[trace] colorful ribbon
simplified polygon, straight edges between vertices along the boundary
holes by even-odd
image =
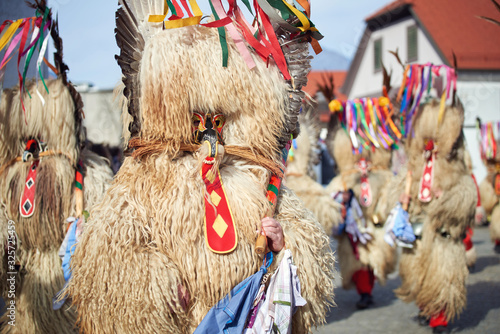
[[[393,107],[388,98],[384,96],[379,98],[365,98],[345,101],[333,100],[329,103],[329,108],[331,112],[336,114],[342,126],[350,138],[354,154],[360,154],[363,148],[373,150],[377,148],[392,149],[397,148],[397,144],[402,137],[401,134],[391,118]]]
[[[303,12],[285,0],[253,0],[253,8],[255,12],[256,29],[249,24],[242,14],[236,0],[228,0],[228,10],[223,7],[221,0],[208,0],[216,21],[200,25],[212,28],[218,28],[219,38],[222,51],[222,65],[227,68],[229,53],[226,37],[226,30],[236,44],[238,51],[242,56],[249,68],[255,67],[255,63],[248,48],[246,42],[252,48],[260,58],[267,62],[272,58],[286,80],[291,80],[286,60],[275,32],[275,25],[280,27],[291,34],[292,39],[302,34],[309,33],[311,37],[311,43],[315,51],[319,53],[321,49],[317,41],[323,37],[310,20],[310,5],[308,0],[298,0],[298,6],[302,7]],[[202,13],[195,0],[189,0],[189,6],[186,0],[165,0],[165,9],[162,15],[150,15],[148,22],[163,22],[165,29],[171,29],[200,24]],[[248,0],[242,0],[244,4],[253,15],[252,6]],[[173,14],[165,21],[169,11]],[[289,21],[298,21],[291,25]],[[290,18],[297,18],[297,20],[290,20]],[[185,11],[188,17],[185,17]]]
[[[39,55],[36,63],[37,81],[39,76],[47,92],[49,92],[41,71],[41,65],[47,48],[52,22],[49,16],[50,11],[48,6],[44,13],[37,12],[36,17],[23,18],[15,21],[7,20],[0,26],[0,35],[3,31],[3,34],[0,38],[0,52],[8,45],[3,58],[0,64],[0,82],[2,82],[7,63],[12,59],[15,49],[19,46],[18,51],[17,64],[21,102],[25,114],[25,109],[23,99],[23,93],[25,89],[26,75],[34,52],[38,47]],[[25,55],[25,61],[21,76],[20,61]],[[30,42],[26,48],[25,47],[31,27],[32,33]],[[40,98],[43,104],[45,102],[37,87],[37,94]],[[27,91],[29,97],[31,98],[31,94]]]
[[[445,65],[434,65],[430,62],[425,64],[417,64],[407,65],[403,77],[402,83],[396,99],[401,102],[400,114],[401,116],[401,131],[405,138],[412,129],[413,121],[416,117],[419,106],[425,91],[430,96],[432,86],[436,78],[441,77],[440,71],[444,68],[446,80],[446,88],[440,97],[440,107],[438,113],[438,126],[441,125],[446,107],[446,103],[451,95],[455,97],[457,76],[455,69]]]
[[[487,160],[495,159],[496,155],[497,155],[498,145],[497,143],[500,141],[500,121],[495,122],[489,122],[479,125],[478,124],[478,128],[480,143],[480,151],[482,159]]]

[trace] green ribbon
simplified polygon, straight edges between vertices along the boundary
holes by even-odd
[[[254,15],[250,4],[248,0],[242,0],[242,1],[248,9],[252,15]]]
[[[219,39],[222,51],[223,59],[223,67],[227,67],[228,65],[228,46],[226,36],[226,32],[224,27],[218,27]],[[215,10],[213,6],[211,0],[210,2],[210,6],[213,14],[216,20],[220,19]]]
[[[46,90],[47,94],[49,93],[48,88],[44,80],[41,70],[41,65],[39,68],[39,74],[42,82]],[[46,9],[44,15],[44,20],[46,20],[48,16],[50,11],[49,7],[46,7]],[[42,47],[43,41],[41,41],[40,44],[40,48]],[[43,28],[43,25],[42,26]]]
[[[40,35],[39,39],[35,45],[31,48],[26,57],[25,65],[23,73],[23,86],[29,97],[30,98],[32,97],[31,96],[25,84],[26,77],[27,71],[29,67],[30,62],[37,45],[38,45],[40,50],[43,43],[44,38],[43,29],[47,20],[50,9],[47,6],[44,14],[40,28]],[[39,70],[43,85],[47,91],[48,93],[48,89],[45,83],[41,74],[41,67]],[[40,17],[40,14],[37,10],[36,17]]]
[[[167,5],[171,11],[174,16],[178,16],[177,12],[176,11],[175,7],[171,1],[172,0],[166,0],[167,4]]]
[[[268,0],[268,3],[273,7],[278,10],[281,16],[284,20],[288,20],[292,15],[295,16],[291,10],[280,0]]]
[[[432,84],[432,66],[430,66],[429,70],[429,74],[427,90],[427,95],[429,95]]]
[[[364,111],[362,110],[362,106],[360,102],[358,102],[354,104],[356,108],[356,110],[358,117],[356,118],[360,119],[363,126],[369,134],[369,128],[366,122]],[[366,135],[366,132],[365,133]]]

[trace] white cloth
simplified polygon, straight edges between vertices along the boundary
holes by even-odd
[[[291,252],[289,249],[285,250],[283,258],[277,270],[272,276],[266,293],[266,297],[258,312],[256,319],[252,328],[245,331],[245,334],[258,334],[277,333],[284,334],[291,333],[292,319],[293,314],[296,312],[297,308],[306,304],[306,300],[301,296],[300,282],[297,275],[297,268],[293,263]]]

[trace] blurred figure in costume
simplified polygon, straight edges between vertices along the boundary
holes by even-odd
[[[326,188],[344,206],[343,215],[345,219],[344,223],[336,233],[338,240],[338,254],[343,286],[346,290],[355,286],[361,299],[356,303],[357,308],[364,309],[373,303],[372,292],[376,277],[381,284],[385,284],[387,275],[395,270],[397,255],[394,249],[384,241],[384,222],[379,219],[375,211],[381,188],[394,176],[391,170],[391,157],[392,151],[401,136],[391,118],[391,106],[387,97],[378,98],[364,98],[342,102],[334,99],[329,105],[332,112],[328,130],[327,145],[338,166],[338,174]]]
[[[317,177],[314,168],[319,162],[319,142],[320,126],[317,111],[317,104],[311,100],[306,100],[303,104],[302,111],[299,117],[300,131],[298,138],[294,140],[289,158],[287,167],[285,185],[296,193],[299,198],[304,202],[306,208],[310,209],[323,227],[328,236],[332,234],[334,228],[337,228],[341,221],[340,204],[333,200],[331,196],[322,185],[317,182]]]
[[[81,219],[83,212],[99,201],[110,183],[113,175],[104,160],[92,153],[82,149],[85,138],[82,124],[83,108],[81,97],[66,77],[67,68],[62,59],[62,42],[58,34],[58,26],[45,2],[37,1],[33,6],[36,10],[36,17],[5,22],[4,38],[12,38],[4,57],[14,57],[17,44],[20,44],[18,52],[27,54],[25,68],[29,65],[34,50],[39,49],[38,67],[42,63],[49,38],[53,39],[55,46],[54,65],[49,65],[57,75],[56,79],[25,80],[22,76],[18,86],[2,91],[0,110],[0,193],[2,205],[0,213],[1,239],[3,245],[0,249],[4,260],[0,267],[1,291],[7,306],[15,306],[14,319],[9,309],[3,314],[1,333],[74,333],[76,318],[74,310],[68,306],[53,310],[53,299],[63,287],[65,282],[58,251],[69,225],[65,220],[71,216]]]
[[[200,23],[202,14],[195,1],[181,8],[177,1],[149,0],[120,0],[116,16],[116,39],[121,51],[117,59],[122,71],[129,121],[128,154],[104,199],[94,210],[72,259],[72,277],[67,290],[78,310],[78,325],[83,333],[193,333],[209,310],[241,282],[260,270],[262,260],[256,252],[255,242],[261,229],[266,233],[275,259],[269,270],[273,271],[286,252],[291,253],[298,268],[301,295],[306,302],[292,317],[292,333],[305,333],[325,320],[325,313],[332,302],[334,259],[327,236],[317,221],[294,194],[280,183],[291,138],[296,136],[298,116],[309,66],[307,40],[315,44],[321,36],[308,19],[309,2],[299,1],[306,8],[296,8],[287,2],[256,1],[252,9],[259,31],[248,24],[234,0],[227,11],[220,1],[211,1],[215,21]]]
[[[464,161],[464,138],[462,130],[464,115],[463,107],[456,96],[456,73],[454,69],[444,65],[421,64],[412,64],[405,67],[403,82],[398,93],[397,100],[400,105],[401,130],[405,137],[405,150],[409,159],[404,170],[385,187],[377,210],[384,219],[390,215],[392,209],[399,200],[407,209],[402,228],[413,237],[412,242],[405,242],[399,268],[402,284],[395,292],[399,298],[406,302],[415,301],[420,310],[418,318],[420,324],[430,325],[434,333],[449,333],[448,322],[462,312],[466,304],[466,280],[468,273],[463,241],[466,237],[467,228],[473,225],[477,200],[477,192],[472,179]],[[443,89],[445,78],[447,83],[447,89]],[[438,95],[440,99],[432,98],[433,94]],[[451,100],[451,106],[446,104]]]
[[[491,239],[494,244],[494,248],[495,252],[500,254],[500,121],[483,123],[478,119],[477,121],[480,134],[480,150],[482,159],[487,169],[487,177],[480,183],[479,187],[482,206],[485,212],[486,217],[489,217],[489,226]]]
[[[469,152],[466,148],[464,151],[464,158],[465,164],[473,180],[477,194],[477,202],[476,206],[475,213],[474,225],[481,225],[483,220],[485,219],[485,214],[484,210],[481,205],[480,193],[476,178],[473,172],[473,169],[471,157]],[[463,240],[466,252],[466,260],[467,266],[471,271],[474,268],[477,260],[477,252],[472,240],[473,232],[473,226],[468,226],[466,229],[466,234]]]

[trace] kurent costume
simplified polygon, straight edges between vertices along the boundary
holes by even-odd
[[[121,67],[130,117],[128,146],[132,154],[125,159],[104,199],[94,210],[77,247],[71,263],[73,269],[68,291],[78,312],[78,325],[83,333],[193,333],[209,310],[242,281],[259,271],[262,260],[255,251],[256,232],[270,207],[266,192],[271,175],[282,175],[282,150],[286,148],[295,130],[303,94],[301,90],[309,70],[308,44],[303,42],[321,37],[305,15],[309,10],[308,1],[298,1],[308,8],[298,10],[287,2],[254,1],[253,12],[257,14],[258,32],[246,23],[235,1],[229,1],[229,10],[224,9],[219,1],[211,1],[216,21],[200,24],[202,14],[194,0],[186,10],[186,18],[178,1],[151,0],[147,1],[121,0],[117,15],[116,39],[121,52],[117,59]],[[287,248],[274,255],[273,266],[281,261],[284,251],[289,250],[298,269],[302,296],[307,302],[293,317],[293,333],[305,333],[324,320],[327,308],[332,303],[334,259],[328,237],[314,217],[291,191],[279,185],[279,176],[269,187],[278,199],[274,217],[281,223]],[[280,15],[273,6],[279,6]],[[167,13],[167,3],[172,14]]]
[[[333,228],[337,228],[342,219],[340,213],[341,205],[332,199],[330,193],[316,181],[317,176],[313,167],[319,163],[319,144],[320,126],[317,111],[317,106],[313,101],[308,101],[303,104],[303,110],[299,117],[300,129],[300,133],[297,139],[295,139],[292,148],[293,156],[289,157],[287,167],[285,183],[288,188],[292,189],[303,202],[308,209],[312,211],[315,216],[323,227],[328,235],[333,234]]]
[[[28,64],[32,50],[41,45],[38,67],[45,53],[45,47],[50,37],[54,40],[56,51],[54,55],[56,79],[27,81],[22,78],[20,85],[2,92],[0,111],[0,195],[1,203],[0,216],[1,244],[0,251],[3,260],[0,270],[1,292],[7,307],[16,306],[13,310],[8,307],[2,318],[1,333],[75,333],[76,314],[68,305],[58,310],[53,310],[53,298],[64,286],[63,272],[58,252],[67,228],[66,219],[71,216],[78,217],[86,210],[100,200],[112,178],[112,173],[103,159],[94,154],[81,149],[85,139],[82,124],[82,102],[80,96],[66,77],[67,66],[62,62],[62,43],[58,35],[57,22],[53,21],[44,0],[37,3],[37,17],[22,19],[6,23],[4,34],[10,33],[12,38],[7,54],[14,56],[16,43],[20,41],[19,55],[26,51]]]
[[[402,284],[396,291],[397,297],[407,302],[415,301],[420,310],[420,319],[430,318],[430,326],[437,332],[447,332],[447,323],[462,312],[466,304],[466,280],[468,273],[463,240],[466,235],[466,228],[473,224],[477,198],[475,186],[464,162],[464,139],[462,129],[465,111],[455,95],[456,79],[455,70],[444,65],[440,66],[412,64],[406,67],[403,83],[398,94],[402,132],[406,135],[405,148],[408,158],[407,166],[385,188],[377,209],[387,217],[394,206],[400,200],[409,204],[408,211],[411,226],[417,240],[408,248],[404,248],[399,267]],[[446,75],[447,89],[443,89],[439,84],[443,82],[443,71]],[[402,196],[407,183],[409,187],[409,196]],[[435,93],[442,98],[440,100],[429,97]],[[447,100],[452,100],[451,106],[446,104]]]
[[[337,232],[339,264],[345,290],[355,286],[362,299],[357,304],[357,308],[365,308],[372,303],[372,291],[376,277],[381,284],[385,283],[388,274],[394,271],[397,259],[395,250],[384,241],[384,222],[374,214],[381,188],[393,177],[391,170],[391,152],[400,135],[390,116],[391,106],[387,97],[378,99],[369,98],[342,102],[334,100],[329,104],[332,112],[326,142],[338,168],[338,174],[326,188],[340,202],[344,204],[344,226]]]
[[[489,219],[490,236],[495,245],[494,248],[497,253],[500,253],[500,122],[489,122],[482,124],[479,120],[479,128],[481,141],[480,146],[481,157],[487,169],[487,177],[479,184],[481,200],[481,204],[485,211],[486,215]]]
[[[466,149],[464,149],[464,160],[466,167],[470,174],[475,186],[477,197],[477,201],[475,211],[475,217],[474,221],[476,226],[482,223],[483,219],[485,219],[485,214],[484,210],[481,205],[480,194],[479,188],[474,174],[473,173],[473,169],[471,157],[469,151]],[[473,243],[472,238],[474,233],[473,226],[469,226],[466,230],[466,234],[463,240],[466,252],[466,262],[467,266],[470,270],[474,268],[477,261],[477,255],[476,248]]]

